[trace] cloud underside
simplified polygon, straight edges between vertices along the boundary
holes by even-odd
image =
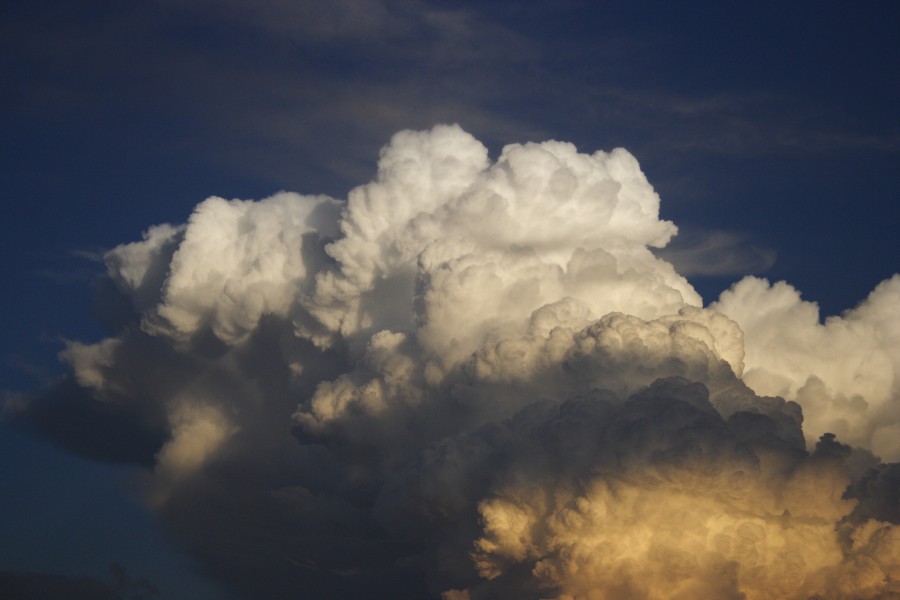
[[[691,274],[722,274],[771,264],[769,251],[747,252],[725,233],[666,254],[677,227],[659,218],[659,199],[633,156],[623,149],[587,155],[559,141],[506,146],[495,162],[481,143],[455,125],[397,133],[381,153],[377,177],[342,200],[283,192],[259,202],[210,198],[198,205],[186,224],[151,226],[141,240],[110,250],[97,299],[111,336],[94,344],[71,342],[63,353],[72,376],[45,393],[8,402],[11,417],[85,455],[143,465],[146,500],[213,572],[249,597],[272,597],[302,589],[313,597],[574,598],[887,598],[900,592],[897,462],[900,457],[900,275],[883,282],[855,309],[826,320],[789,285],[746,276],[708,307],[667,258]],[[53,427],[64,414],[78,427]]]

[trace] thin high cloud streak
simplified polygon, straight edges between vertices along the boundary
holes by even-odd
[[[675,224],[659,218],[659,199],[634,157],[622,148],[588,155],[558,141],[510,145],[492,162],[484,145],[455,125],[401,132],[381,152],[376,179],[351,191],[346,200],[283,192],[259,201],[206,199],[184,224],[151,226],[141,240],[110,250],[97,299],[110,337],[91,345],[72,341],[62,355],[72,376],[39,395],[9,402],[8,416],[85,455],[143,465],[146,501],[214,575],[248,597],[439,597],[449,600],[488,598],[888,598],[900,592],[900,533],[897,508],[900,444],[900,274],[881,283],[855,309],[820,322],[817,308],[789,285],[747,276],[707,307],[688,281],[656,253],[678,233]],[[51,427],[75,405],[80,416],[69,429]]]
[[[768,6],[747,7],[745,27],[732,32],[746,43],[731,46],[707,32],[703,13],[733,21],[710,6],[700,13],[655,6],[612,6],[601,12],[580,3],[493,3],[475,9],[454,3],[405,0],[330,2],[159,0],[138,6],[89,3],[90,10],[61,4],[50,11],[11,10],[2,26],[4,55],[22,59],[9,70],[10,92],[4,99],[12,115],[87,119],[88,128],[107,125],[127,105],[120,127],[134,128],[136,122],[189,122],[191,136],[178,132],[155,143],[188,155],[206,155],[269,181],[284,182],[299,155],[331,185],[370,177],[363,160],[399,127],[425,127],[438,120],[463,120],[493,144],[555,132],[601,131],[684,168],[688,157],[874,153],[895,154],[899,145],[887,72],[894,39],[871,25],[892,22],[891,10],[880,6],[849,13],[843,6],[781,7],[776,17]],[[788,82],[813,80],[814,93],[766,80],[748,83],[755,67],[774,77],[789,68],[804,68],[801,78],[791,71]],[[705,85],[671,85],[674,72],[701,77]],[[720,42],[721,62],[711,62],[710,42]],[[703,69],[682,69],[704,51]],[[659,27],[674,18],[666,11],[677,10],[679,27]],[[801,66],[785,65],[788,50]],[[341,130],[343,145],[329,142]],[[347,152],[348,140],[363,151]],[[185,31],[197,32],[190,40],[181,39]],[[827,87],[837,79],[846,83],[838,88]],[[148,142],[159,133],[142,131]]]

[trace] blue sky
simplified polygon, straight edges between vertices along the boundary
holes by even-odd
[[[134,241],[153,223],[182,223],[204,197],[261,198],[283,190],[345,198],[348,190],[372,178],[380,147],[397,131],[455,122],[486,144],[493,158],[509,143],[555,139],[573,142],[583,153],[622,147],[634,154],[661,198],[661,214],[682,230],[667,255],[708,302],[746,273],[789,281],[828,315],[849,309],[900,268],[897,240],[900,139],[898,77],[900,5],[895,2],[548,2],[377,0],[331,2],[160,0],[143,2],[5,2],[0,10],[0,163],[4,221],[0,261],[4,281],[0,387],[7,398],[41,389],[65,372],[56,358],[65,338],[96,342],[105,333],[93,315],[93,281],[104,269],[98,257],[117,244]],[[224,597],[219,589],[130,492],[140,468],[78,459],[41,438],[2,427],[0,434],[4,493],[0,570],[94,577],[113,587],[109,564],[122,563],[135,578],[150,578],[168,598]]]

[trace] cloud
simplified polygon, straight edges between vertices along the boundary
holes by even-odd
[[[273,34],[298,40],[335,41],[343,42],[365,40],[388,35],[404,22],[392,14],[386,3],[380,0],[364,0],[360,2],[339,1],[335,2],[314,1],[299,4],[280,0],[272,0],[256,3],[242,2],[238,0],[221,3],[207,2],[203,0],[177,0],[166,3],[185,9],[202,9],[243,24],[251,24]]]
[[[337,236],[337,220],[340,208],[335,200],[325,197],[304,197],[283,193],[257,203],[211,197],[196,208],[171,259],[160,303],[142,320],[142,327],[152,334],[159,333],[179,341],[207,327],[221,341],[234,345],[255,328],[263,315],[288,316],[297,288],[307,279],[307,268],[314,273],[318,268],[321,240]],[[166,258],[164,248],[171,245],[177,231],[168,227],[161,235],[158,228],[150,231],[144,243],[116,248],[109,254],[111,275],[128,293],[139,288],[152,269],[158,270],[157,260]]]
[[[805,409],[805,432],[810,440],[828,432],[836,433],[846,442],[866,448],[891,461],[900,460],[900,447],[897,442],[900,423],[897,406],[900,401],[900,298],[900,274],[878,285],[862,303],[840,316],[831,316],[820,322],[818,308],[814,303],[802,300],[798,291],[785,282],[770,283],[763,279],[747,277],[725,292],[711,307],[734,320],[745,333],[745,382],[760,394],[777,395],[798,401]]]
[[[631,86],[606,84],[590,89],[591,98],[607,116],[628,120],[635,128],[646,131],[659,127],[662,121],[679,134],[664,138],[654,138],[649,141],[647,149],[663,154],[662,160],[677,160],[679,154],[694,153],[706,155],[756,157],[764,155],[797,156],[800,151],[827,154],[846,152],[896,153],[898,149],[898,134],[890,128],[862,130],[824,117],[827,113],[819,106],[812,108],[799,102],[797,98],[780,92],[719,90],[704,94],[673,93],[665,90]]]
[[[816,309],[787,284],[745,278],[707,308],[686,278],[651,249],[665,248],[678,228],[659,216],[660,200],[632,155],[622,148],[585,154],[560,141],[507,145],[493,161],[484,145],[456,125],[397,133],[381,151],[376,178],[340,199],[283,192],[259,201],[206,199],[184,224],[151,226],[142,240],[110,250],[98,300],[112,334],[93,345],[71,341],[62,355],[72,374],[49,391],[7,401],[7,416],[87,456],[140,464],[147,503],[208,569],[247,597],[279,598],[301,590],[313,597],[394,597],[878,598],[897,592],[896,467],[878,459],[896,460],[898,276],[882,283],[858,308],[820,324]]]
[[[409,62],[408,49],[415,45],[428,63],[470,62],[481,59],[492,60],[503,59],[518,62],[535,55],[532,43],[523,36],[486,17],[478,11],[420,0],[343,0],[333,1],[315,0],[299,4],[282,0],[268,0],[250,3],[239,0],[212,2],[205,0],[162,0],[158,3],[167,7],[181,9],[186,15],[199,20],[227,22],[234,26],[278,39],[287,40],[300,47],[326,47],[391,56]]]
[[[746,236],[731,232],[714,230],[696,233],[688,237],[680,236],[670,245],[654,253],[674,265],[677,271],[685,277],[698,276],[730,276],[764,272],[776,263],[776,253],[773,249],[759,246]]]
[[[602,399],[586,398],[563,404],[554,416],[530,431],[515,432],[516,455],[501,468],[492,468],[496,483],[477,507],[484,527],[472,554],[479,574],[495,583],[490,591],[473,588],[472,597],[498,597],[506,587],[512,594],[524,585],[509,567],[526,562],[539,590],[554,597],[607,597],[686,598],[690,597],[755,598],[807,597],[828,592],[825,583],[855,569],[853,551],[845,555],[834,532],[834,523],[849,513],[852,503],[840,497],[847,480],[837,461],[806,454],[763,437],[738,441],[744,432],[740,419],[723,420],[706,400],[703,386],[673,379],[661,380],[618,406]],[[874,550],[886,566],[895,560],[891,541]],[[591,457],[588,462],[560,461],[560,457]]]

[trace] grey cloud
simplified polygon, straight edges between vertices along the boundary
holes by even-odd
[[[72,453],[91,459],[107,462],[134,464],[148,467],[154,464],[156,454],[168,435],[165,430],[154,418],[118,404],[110,404],[99,402],[84,388],[78,385],[70,376],[25,401],[19,396],[6,398],[3,417],[19,428],[46,437]]]
[[[861,501],[849,518],[856,522],[863,522],[869,518],[896,524],[900,523],[900,463],[879,464],[871,468],[848,488],[846,495],[851,498]]]
[[[716,230],[712,231],[695,231],[689,236],[681,235],[665,248],[654,252],[660,257],[672,263],[678,272],[686,276],[728,276],[764,273],[775,264],[777,255],[773,249],[759,246],[746,235],[730,232]]]

